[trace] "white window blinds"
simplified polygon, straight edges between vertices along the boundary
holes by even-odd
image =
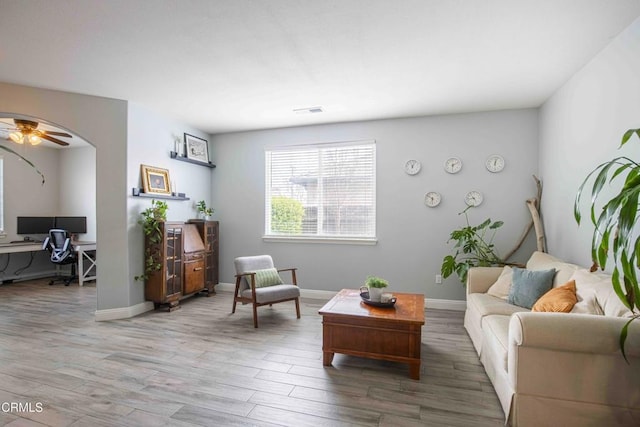
[[[266,150],[266,170],[265,231],[266,236],[284,236],[314,238],[337,238],[374,239],[376,231],[375,178],[376,150],[375,141],[356,141],[358,142],[330,143],[275,148]]]

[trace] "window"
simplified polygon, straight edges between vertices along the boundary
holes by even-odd
[[[367,242],[375,242],[376,227],[375,178],[376,150],[375,141],[356,141],[340,143],[330,143],[273,148],[266,150],[265,237],[304,240],[331,240]]]

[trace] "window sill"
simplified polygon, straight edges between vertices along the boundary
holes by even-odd
[[[377,238],[351,238],[321,237],[314,237],[308,236],[304,237],[282,236],[262,236],[264,242],[281,243],[303,243],[326,244],[335,244],[358,245],[377,245]]]

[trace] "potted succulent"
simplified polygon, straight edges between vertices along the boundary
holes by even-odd
[[[158,251],[152,250],[153,246],[161,243],[162,237],[161,224],[166,221],[166,213],[168,209],[168,203],[152,199],[150,207],[144,210],[141,214],[142,218],[137,221],[143,227],[143,231],[148,243],[145,246],[144,262],[145,268],[143,275],[133,277],[136,280],[146,280],[151,273],[160,269],[161,264],[157,257]]]
[[[584,187],[591,178],[595,176],[590,194],[590,218],[594,228],[591,246],[592,261],[597,266],[604,270],[612,254],[613,259],[612,286],[616,294],[623,304],[630,309],[633,315],[620,331],[620,348],[626,361],[624,347],[630,323],[640,317],[640,287],[638,281],[638,271],[640,267],[640,239],[638,223],[639,219],[638,212],[640,208],[640,163],[625,156],[619,156],[596,167],[585,179],[579,188],[574,205],[574,216],[577,223],[581,222],[580,204]],[[620,185],[619,191],[611,196],[603,196],[606,200],[600,200],[601,192],[608,182],[608,189],[614,184]],[[634,135],[640,138],[640,129],[630,129],[623,135],[619,148],[625,145]]]
[[[387,281],[381,278],[374,276],[368,276],[366,280],[365,284],[369,291],[369,300],[376,302],[381,302],[381,296],[383,289],[389,285]]]
[[[205,220],[209,219],[214,212],[214,209],[206,206],[206,202],[203,200],[201,200],[196,203],[196,207],[199,215]]]

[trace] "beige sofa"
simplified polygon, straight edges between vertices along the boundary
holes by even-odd
[[[494,291],[488,293],[503,271],[502,267],[481,267],[470,269],[467,280],[467,306],[464,323],[502,405],[508,423],[514,426],[640,426],[640,320],[631,323],[626,348],[629,365],[624,361],[619,348],[619,335],[631,312],[619,300],[612,289],[609,276],[566,263],[545,253],[535,252],[527,263],[527,270],[556,269],[553,287],[561,286],[571,279],[576,281],[578,302],[571,313],[557,313],[535,312],[509,304]]]

